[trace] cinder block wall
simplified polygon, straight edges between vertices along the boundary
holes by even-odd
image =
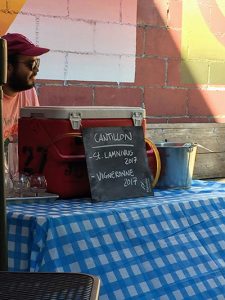
[[[131,83],[81,81],[39,80],[37,86],[41,105],[96,105],[145,106],[147,111],[147,122],[152,123],[196,123],[225,122],[225,72],[223,68],[225,64],[225,49],[222,39],[224,32],[223,21],[218,9],[224,9],[218,6],[218,1],[183,0],[137,0],[136,50],[136,62],[135,81]],[[207,35],[198,32],[199,36],[185,27],[188,19],[197,29],[202,27],[206,31],[207,23],[215,40],[207,42]],[[9,14],[9,6],[11,1],[4,1],[0,10],[0,15]],[[54,6],[49,5],[44,15],[54,17]],[[66,12],[69,6],[66,0],[57,1]],[[200,6],[202,14],[195,21],[194,18]],[[38,13],[37,9],[27,17],[34,18]],[[130,0],[120,0],[121,5]],[[36,22],[40,22],[41,29],[41,18],[36,18]],[[40,5],[44,5],[44,1],[40,0]],[[211,18],[207,20],[207,13]],[[206,41],[204,45],[201,40]],[[213,49],[209,47],[216,45]],[[187,49],[192,50],[187,53]]]

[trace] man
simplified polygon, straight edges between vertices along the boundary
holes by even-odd
[[[38,106],[39,104],[37,95],[34,87],[35,83],[35,78],[39,70],[40,59],[37,57],[49,51],[49,49],[36,46],[24,36],[18,33],[9,33],[1,37],[7,41],[8,57],[7,82],[3,87],[3,132],[5,144],[10,141],[17,141],[18,129],[18,121],[20,108],[26,106]]]

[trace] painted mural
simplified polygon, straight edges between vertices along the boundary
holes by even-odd
[[[136,33],[137,25],[137,0],[51,0],[47,1],[43,0],[0,0],[0,35],[9,32],[19,32],[25,34],[33,41],[52,50],[41,58],[42,64],[39,74],[39,79],[62,80],[96,81],[111,82],[134,82],[135,78]],[[186,84],[193,83],[198,84],[217,85],[224,84],[225,60],[225,38],[224,34],[225,22],[225,0],[182,0],[182,35],[180,48],[181,64],[181,81]],[[165,2],[159,1],[154,1],[156,6]]]
[[[224,84],[225,80],[224,76],[225,72],[225,38],[224,34],[225,26],[225,0],[184,0],[183,5],[182,41],[181,51],[182,59],[182,81],[185,83],[190,83],[207,84],[211,85],[216,84]],[[188,68],[190,72],[186,72]]]
[[[27,1],[25,0],[10,1],[8,2],[4,0],[1,0],[0,5],[0,36],[4,35],[12,24],[25,3]],[[11,13],[6,13],[9,12]]]

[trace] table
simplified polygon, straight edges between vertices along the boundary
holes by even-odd
[[[52,202],[38,203],[8,204],[7,208],[8,226],[9,270],[13,271],[68,272],[81,272],[95,275],[101,278],[100,300],[144,299],[149,300],[214,299],[225,299],[225,184],[214,182],[195,180],[191,188],[186,190],[155,190],[155,197],[130,199],[100,203],[92,203],[86,200],[57,200]]]

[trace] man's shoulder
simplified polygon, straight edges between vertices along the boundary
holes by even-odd
[[[33,96],[37,97],[36,89],[33,87],[33,88],[19,92],[20,95],[28,96],[31,97],[29,96]]]
[[[34,87],[28,90],[22,91],[19,93],[20,101],[22,104],[22,106],[35,106],[39,105],[37,94],[35,89]]]

